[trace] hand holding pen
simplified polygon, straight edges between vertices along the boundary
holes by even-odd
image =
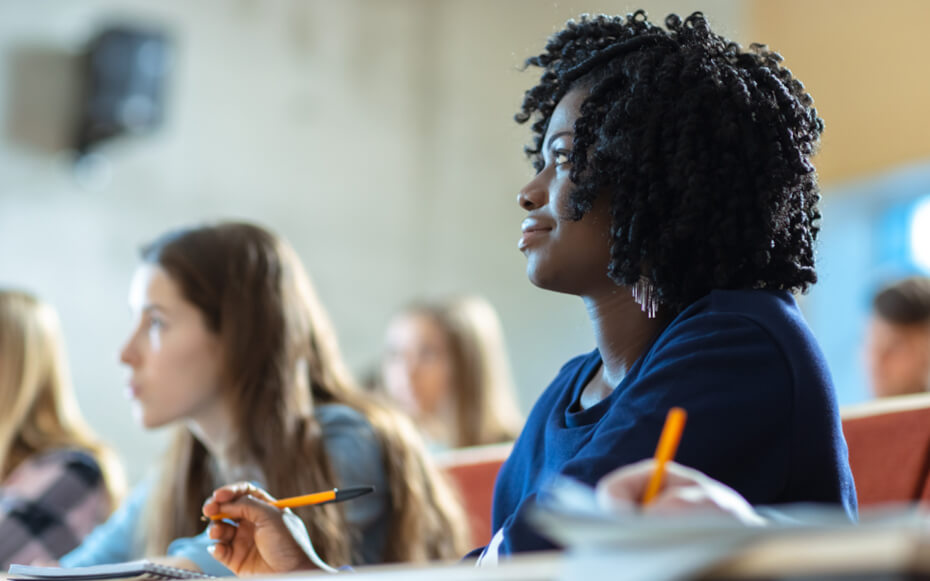
[[[641,503],[644,507],[653,502],[660,489],[666,468],[666,465],[674,459],[684,428],[687,417],[685,410],[679,407],[674,407],[669,410],[666,418],[654,458],[655,462],[655,467],[642,497]]]
[[[673,461],[685,425],[686,415],[680,408],[672,408],[668,414],[654,457],[622,467],[604,476],[597,484],[596,493],[599,505],[607,511],[621,513],[641,510],[647,513],[673,515],[697,512],[725,513],[748,525],[757,525],[765,523],[747,501],[734,490],[699,471],[678,464]]]
[[[287,512],[275,504],[283,504],[266,492],[248,483],[239,483],[218,488],[203,506],[203,516],[211,520],[208,536],[217,542],[211,548],[211,552],[218,561],[238,575],[255,575],[281,573],[316,568],[314,564],[287,524]],[[334,490],[296,498],[313,504],[343,500],[336,497],[339,491]],[[213,520],[219,518],[235,520],[235,525],[226,520]],[[365,487],[369,493],[372,487]]]

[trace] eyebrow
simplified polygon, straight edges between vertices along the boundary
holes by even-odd
[[[159,311],[166,312],[166,309],[161,305],[157,303],[152,303],[144,305],[142,312],[147,313],[154,311]]]
[[[568,130],[564,130],[554,134],[550,136],[547,143],[543,149],[547,149],[551,147],[554,140],[559,137],[567,135],[572,135],[574,131]]]

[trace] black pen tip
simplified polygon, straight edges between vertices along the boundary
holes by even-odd
[[[368,485],[366,486],[356,486],[336,489],[335,500],[338,502],[352,499],[375,491],[375,487]]]

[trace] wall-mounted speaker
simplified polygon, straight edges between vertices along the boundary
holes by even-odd
[[[83,58],[83,97],[79,117],[75,146],[79,154],[84,154],[100,142],[120,135],[150,132],[161,124],[164,116],[164,103],[165,85],[172,61],[170,41],[166,35],[157,31],[143,30],[125,26],[106,28],[92,39]]]

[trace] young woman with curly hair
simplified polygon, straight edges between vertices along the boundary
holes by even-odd
[[[519,193],[518,202],[527,213],[519,246],[527,258],[527,276],[539,288],[581,296],[590,315],[597,349],[568,362],[535,405],[496,483],[493,517],[494,537],[483,558],[552,547],[527,524],[526,511],[546,481],[559,474],[593,485],[611,470],[652,456],[668,409],[683,406],[690,416],[676,460],[726,484],[754,504],[813,502],[837,504],[855,518],[856,499],[830,375],[820,350],[792,296],[815,282],[813,246],[818,230],[818,185],[810,160],[824,127],[801,83],[780,65],[781,57],[758,44],[746,50],[711,31],[702,13],[667,17],[664,28],[651,23],[641,11],[626,17],[584,16],[567,24],[528,65],[542,69],[541,81],[527,92],[517,122],[530,123],[535,137],[527,152],[538,173]],[[218,558],[234,567],[243,550],[232,527],[220,525],[213,530]],[[230,491],[220,490],[206,506],[205,512],[241,510]],[[276,570],[271,527],[267,544],[256,538],[248,547],[268,551],[267,570]],[[266,509],[248,514],[263,523],[273,522],[274,513]],[[282,534],[275,542],[289,544]]]

